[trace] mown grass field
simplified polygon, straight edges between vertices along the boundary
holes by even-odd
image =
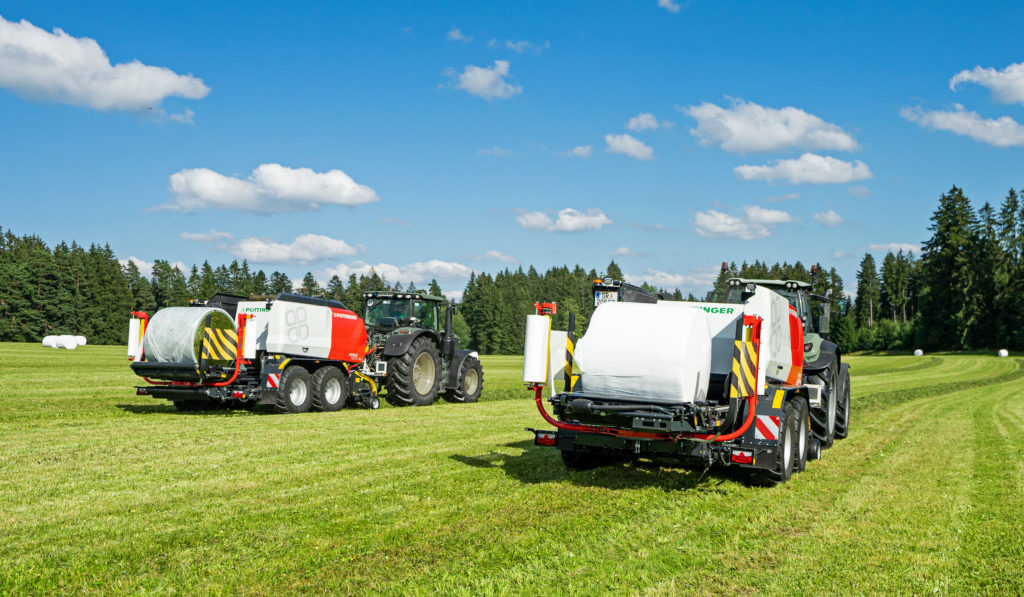
[[[678,468],[669,463],[642,462],[567,473],[554,449],[535,448],[523,427],[544,425],[518,380],[519,358],[484,357],[485,389],[481,403],[287,416],[235,411],[179,413],[165,402],[134,395],[123,347],[87,347],[71,352],[0,343],[0,594],[381,594],[466,595],[877,594],[1024,595],[1024,364],[1021,359],[968,355],[909,357],[852,357],[852,434],[784,486],[768,489],[748,487],[735,475]]]

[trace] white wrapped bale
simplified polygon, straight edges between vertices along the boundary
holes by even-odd
[[[923,352],[921,349],[917,349],[913,352],[913,356],[918,357],[923,356],[924,353]]]
[[[80,335],[76,335],[78,336],[74,336],[74,338],[78,346],[83,346],[87,344],[87,341],[85,337]]]
[[[603,397],[619,400],[669,404],[681,404],[705,400],[709,381],[711,358],[711,338],[705,313],[697,309],[677,309],[651,304],[608,302],[597,306],[588,326],[586,335],[577,342],[573,358],[581,376],[576,389],[589,396]]]
[[[42,346],[50,348],[58,348],[57,341],[58,343],[58,336],[48,335],[43,338],[42,342]]]
[[[1000,349],[998,352],[998,357],[1008,357],[1009,353],[1007,349]]]

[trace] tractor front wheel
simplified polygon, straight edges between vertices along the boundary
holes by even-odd
[[[393,406],[428,406],[435,401],[440,384],[440,359],[437,347],[427,336],[421,336],[412,342],[404,355],[389,360],[386,383],[387,391],[385,397]]]
[[[848,435],[849,431],[850,411],[850,383],[849,370],[848,366],[844,365],[841,370],[839,382],[839,398],[837,406],[837,412],[835,428],[835,439],[845,439]]]
[[[461,363],[457,376],[456,387],[445,392],[443,396],[446,401],[457,403],[466,403],[477,402],[482,391],[483,383],[483,373],[481,365],[477,358],[470,356]]]

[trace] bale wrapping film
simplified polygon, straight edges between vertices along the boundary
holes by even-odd
[[[146,360],[156,362],[167,362],[197,364],[200,360],[206,316],[211,316],[210,328],[235,330],[235,324],[225,310],[207,307],[169,307],[160,310],[152,317],[145,331],[143,341]]]

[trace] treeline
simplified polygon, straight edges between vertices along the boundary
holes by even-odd
[[[932,236],[925,242],[920,259],[901,252],[887,255],[879,271],[872,256],[866,254],[860,264],[855,312],[856,331],[850,350],[876,350],[921,348],[926,350],[1003,349],[1024,350],[1024,210],[1017,192],[1011,188],[997,211],[988,201],[977,211],[960,188],[954,186],[941,196],[929,226]]]
[[[84,335],[91,344],[120,344],[125,342],[130,311],[153,312],[162,307],[187,305],[190,299],[209,300],[217,291],[253,297],[273,296],[280,292],[297,292],[310,296],[326,296],[340,300],[350,308],[360,311],[361,292],[402,287],[400,283],[390,284],[374,272],[360,276],[350,275],[345,282],[334,275],[322,289],[310,272],[296,288],[286,274],[276,271],[268,275],[262,270],[252,271],[246,261],[213,267],[206,261],[200,266],[192,266],[187,274],[165,260],[154,260],[151,276],[144,276],[131,260],[122,266],[109,246],[92,245],[87,249],[73,242],[69,245],[63,242],[51,249],[36,235],[17,236],[11,231],[0,230],[0,307],[0,341],[38,341],[46,335],[59,334]],[[435,280],[427,290],[439,295],[441,291]],[[456,321],[457,329],[468,335],[463,321]]]
[[[940,197],[920,258],[903,250],[886,254],[879,265],[870,253],[864,255],[857,273],[856,300],[852,301],[834,267],[756,261],[726,264],[704,300],[719,300],[729,277],[802,280],[811,284],[814,295],[833,291],[832,337],[845,351],[907,349],[946,350],[1002,348],[1024,351],[1024,208],[1012,188],[997,211],[987,202],[976,212],[962,190],[956,186]],[[47,334],[81,334],[92,343],[113,344],[125,342],[128,312],[187,304],[194,297],[205,301],[219,291],[259,298],[286,291],[337,299],[358,312],[362,306],[361,292],[404,288],[400,282],[390,282],[371,270],[367,275],[334,276],[322,286],[310,272],[296,288],[283,272],[252,271],[246,261],[212,267],[207,261],[184,272],[165,260],[155,260],[151,276],[144,276],[133,262],[121,266],[109,246],[58,243],[52,250],[39,238],[0,230],[0,341],[38,341]],[[575,266],[554,267],[541,274],[533,267],[470,275],[453,325],[465,345],[486,354],[517,354],[522,351],[524,316],[534,312],[534,301],[557,302],[554,327],[565,330],[569,311],[576,314],[577,330],[582,334],[593,313],[592,280],[598,277],[625,278],[614,260],[602,271]],[[677,300],[699,300],[676,289],[670,296]],[[436,279],[424,291],[441,295]],[[404,290],[420,290],[410,283]]]

